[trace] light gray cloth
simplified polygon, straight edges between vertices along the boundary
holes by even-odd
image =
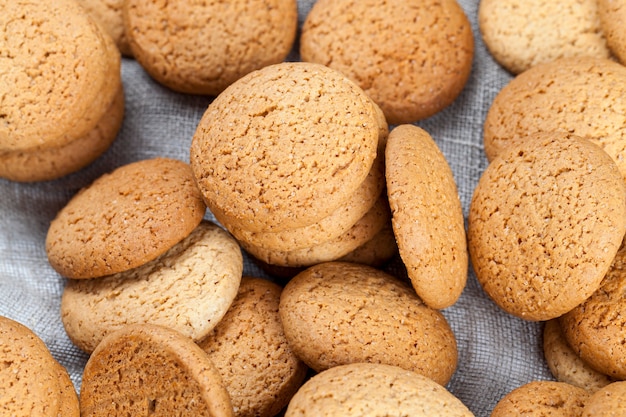
[[[77,191],[101,175],[127,163],[159,156],[188,160],[190,143],[197,124],[210,102],[211,98],[177,94],[155,83],[134,60],[123,59],[122,73],[126,97],[126,113],[123,126],[116,141],[104,155],[87,168],[58,180],[31,184],[0,180],[0,314],[14,319],[33,329],[47,344],[52,353],[68,370],[78,390],[87,356],[71,344],[60,321],[60,299],[65,281],[50,266],[47,260],[44,243],[49,224],[56,214]],[[522,321],[503,312],[485,295],[470,268],[467,286],[459,301],[453,306],[443,311],[457,336],[459,354],[458,369],[447,387],[478,416],[488,416],[500,398],[516,387],[536,379],[552,379],[543,357],[540,324]],[[451,106],[428,120],[417,123],[431,134],[445,155],[454,173],[466,217],[474,187],[487,164],[482,145],[482,124],[493,98],[512,77],[494,62],[482,42],[477,23],[478,0],[459,0],[472,23],[476,48],[471,77],[463,92]],[[311,7],[313,0],[303,0],[298,2],[300,26]],[[246,260],[245,274],[265,276],[254,264]],[[298,60],[296,44],[289,60]],[[398,270],[397,262],[389,267],[390,272]]]

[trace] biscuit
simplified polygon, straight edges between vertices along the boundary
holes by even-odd
[[[146,0],[124,0],[123,5],[123,21],[133,56],[150,75],[160,83],[178,92],[194,94],[217,95],[239,78],[255,70],[281,62],[287,57],[295,40],[297,24],[297,0],[255,0],[235,3],[223,0],[207,2],[180,0],[158,3]]]
[[[386,151],[386,170],[387,192],[392,214],[392,222],[401,258],[407,269],[407,273],[418,296],[430,307],[441,309],[451,306],[460,296],[466,284],[468,269],[468,258],[464,217],[453,173],[444,156],[434,141],[426,131],[414,125],[401,125],[392,130],[388,139]]]
[[[560,58],[586,56],[598,58],[609,58],[610,54],[600,23],[596,0],[562,0],[558,2],[548,2],[541,0],[480,0],[478,14],[478,22],[481,36],[493,58],[501,65],[513,74],[518,74],[538,64],[550,62]]]
[[[207,221],[203,221],[185,238],[156,259],[133,269],[97,279],[79,280],[68,280],[61,299],[61,319],[68,335],[74,344],[88,353],[92,352],[105,335],[129,324],[140,323],[150,323],[172,328],[196,341],[203,339],[222,319],[236,296],[243,270],[243,258],[238,244],[226,231]]]
[[[610,60],[587,58],[560,59],[560,60],[536,66],[516,77],[498,93],[490,107],[484,123],[484,149],[488,159],[492,160],[514,140],[531,136],[536,133],[559,131],[579,136],[592,140],[601,146],[616,162],[622,173],[626,179],[626,94],[626,68]]]
[[[364,264],[378,268],[382,267],[398,253],[398,249],[391,222],[388,222],[373,238],[342,257],[337,259],[337,261],[357,263]]]
[[[285,334],[292,349],[308,366],[318,372],[335,366],[359,362],[382,363],[413,371],[430,378],[443,386],[449,381],[457,365],[457,347],[455,337],[444,316],[438,311],[423,304],[408,285],[387,273],[365,265],[337,262],[331,262],[316,265],[305,270],[288,282],[281,295],[279,311]]]
[[[558,320],[553,319],[546,322],[543,333],[543,348],[545,359],[551,372],[555,379],[561,382],[565,382],[584,389],[591,393],[596,391],[612,382],[609,377],[593,369],[574,352],[565,339]]]
[[[292,399],[285,413],[285,417],[304,416],[348,416],[352,417],[398,415],[421,417],[439,416],[456,417],[473,417],[473,413],[457,398],[443,387],[428,378],[416,373],[391,365],[365,363],[355,363],[331,368],[314,376],[305,383]]]
[[[610,50],[622,64],[626,64],[626,32],[625,28],[626,20],[626,1],[622,0],[597,0],[597,6],[601,27],[605,35],[607,44]]]
[[[602,388],[587,399],[583,410],[582,417],[610,417],[626,415],[626,381],[617,381],[619,382],[614,382]]]
[[[359,85],[381,108],[390,124],[410,123],[433,115],[452,103],[465,86],[470,74],[474,52],[474,41],[470,23],[460,5],[454,0],[320,0],[315,3],[304,22],[300,42],[300,54],[304,61],[320,63],[342,72]]]
[[[208,355],[218,370],[229,393],[233,407],[238,417],[273,417],[286,406],[293,395],[305,380],[307,366],[295,356],[285,337],[278,311],[282,288],[277,284],[261,278],[244,277],[234,302],[222,320],[205,339],[197,343]]]
[[[84,369],[80,393],[80,410],[83,417],[122,415],[186,415],[214,417],[233,417],[234,413],[229,397],[218,372],[204,351],[191,340],[172,329],[156,325],[136,324],[127,326],[106,336],[89,358]]]
[[[124,27],[122,9],[124,0],[77,0],[81,5],[94,20],[103,28],[105,32],[111,36],[122,55],[128,56],[132,56],[126,33]]]
[[[185,237],[201,222],[206,210],[189,165],[181,161],[164,158],[155,158],[128,164],[102,176],[74,196],[59,212],[50,225],[46,239],[46,250],[50,264],[58,273],[68,278],[94,278],[129,270],[156,258]]]
[[[256,232],[276,232],[309,225],[323,219],[349,200],[368,175],[377,153],[379,130],[378,116],[370,100],[361,89],[339,72],[317,64],[293,62],[273,65],[247,75],[229,87],[212,102],[203,116],[193,137],[190,153],[190,162],[199,187],[210,210],[227,219],[228,223]]]
[[[547,381],[532,381],[513,390],[503,397],[496,405],[491,413],[491,417],[531,416],[542,417],[568,417],[581,416],[585,402],[589,397],[589,393],[583,389],[563,382]]]
[[[468,228],[469,251],[476,276],[486,293],[504,310],[511,314],[527,320],[549,320],[568,312],[589,297],[599,286],[621,244],[626,229],[626,190],[624,181],[612,159],[600,147],[585,139],[561,133],[538,135],[504,151],[490,163],[483,173],[474,191],[469,211]]]

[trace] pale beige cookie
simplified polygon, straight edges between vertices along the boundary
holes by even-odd
[[[68,335],[74,344],[86,352],[92,352],[104,336],[128,324],[141,323],[156,324],[172,328],[196,341],[203,339],[222,319],[236,296],[243,270],[243,258],[238,244],[228,233],[218,226],[204,220],[185,238],[156,259],[133,269],[97,279],[81,280],[68,280],[61,299],[61,319]]]
[[[590,139],[597,143],[615,160],[623,175],[626,179],[626,95],[626,68],[610,60],[587,58],[571,58],[537,66],[519,75],[501,90],[492,103],[484,122],[484,148],[488,159],[492,160],[514,140],[531,136],[536,133],[557,131],[572,134]]]
[[[146,324],[136,324],[127,326],[107,336],[98,346],[85,365],[80,392],[80,403],[81,417],[115,416],[119,415],[130,416],[150,415],[161,416],[233,417],[234,412],[220,375],[205,352],[189,338],[169,328]]]
[[[565,134],[555,133],[538,135],[504,151],[489,164],[475,189],[469,211],[468,237],[471,260],[478,279],[486,293],[506,312],[527,320],[548,320],[566,313],[587,299],[599,286],[621,244],[626,228],[626,194],[625,183],[613,160],[600,147],[585,139]]]
[[[578,356],[568,344],[563,334],[558,319],[553,319],[546,322],[543,333],[543,348],[545,359],[552,374],[558,381],[568,383],[572,385],[580,387],[592,393],[607,385],[613,381],[610,378],[592,368]]]
[[[124,93],[121,84],[118,93],[106,113],[93,129],[84,136],[59,147],[51,147],[40,150],[24,151],[11,151],[0,154],[0,177],[22,182],[42,181],[55,179],[79,170],[92,162],[108,149],[116,138],[124,117]]]
[[[49,262],[56,271],[67,278],[93,278],[112,274],[134,268],[156,258],[185,237],[201,222],[206,210],[188,164],[178,160],[163,158],[155,158],[130,163],[102,176],[73,197],[51,222],[46,239],[46,249]]]
[[[607,44],[609,48],[622,64],[626,64],[626,0],[597,0],[597,4],[600,21],[602,29],[605,35]]]
[[[479,5],[478,20],[481,35],[490,53],[497,62],[514,74],[520,73],[538,64],[550,62],[560,58],[586,56],[598,58],[609,58],[610,54],[600,23],[596,0],[563,0],[555,1],[533,0],[481,0]]]
[[[351,417],[388,416],[392,415],[420,417],[442,416],[451,417],[473,417],[474,415],[461,401],[443,387],[428,378],[416,373],[395,366],[366,363],[355,363],[331,368],[314,376],[305,383],[296,394],[286,410],[285,417],[308,416],[340,416]]]
[[[230,396],[237,417],[272,417],[285,407],[303,382],[307,371],[307,366],[295,356],[286,339],[278,311],[282,287],[272,282],[259,278],[243,277],[238,294],[228,312],[219,324],[199,345],[208,355],[220,373]]]
[[[264,68],[238,80],[212,102],[202,118],[194,135],[191,147],[190,162],[199,186],[211,211],[218,212],[232,224],[251,231],[276,232],[309,225],[323,219],[349,200],[368,175],[376,157],[379,133],[378,115],[370,100],[362,90],[340,73],[320,65],[308,63],[283,63]]]
[[[279,311],[286,337],[297,356],[318,372],[340,365],[359,362],[382,363],[397,366],[427,376],[443,386],[449,381],[457,365],[457,347],[455,337],[444,316],[438,311],[423,304],[408,285],[387,273],[365,265],[340,262],[331,262],[316,265],[303,271],[286,284],[281,297]]]
[[[619,382],[614,382],[602,388],[587,399],[583,410],[582,417],[618,417],[626,415],[626,381],[617,381]]]
[[[464,217],[455,181],[451,170],[444,156],[431,136],[425,130],[413,125],[401,125],[392,130],[389,136],[386,151],[386,170],[387,192],[392,213],[392,223],[401,257],[413,286],[420,298],[431,307],[440,309],[448,307],[455,303],[465,287],[468,270],[468,257]]]
[[[255,70],[281,62],[287,57],[295,40],[298,14],[296,0],[255,0],[234,2],[222,0],[208,2],[193,0],[171,0],[164,3],[145,0],[124,0],[123,5],[123,19],[131,50],[135,58],[155,80],[177,91],[192,94],[217,95],[239,78]]]
[[[451,104],[460,93],[468,80],[471,69],[474,52],[474,42],[470,23],[458,2],[453,0],[321,0],[316,2],[305,20],[300,41],[300,53],[304,61],[321,63],[342,72],[357,83],[382,109],[390,124],[410,123],[431,116]]]
[[[122,55],[128,56],[132,56],[124,26],[122,12],[124,0],[77,0],[81,5],[96,22],[111,36]]]
[[[491,417],[581,417],[585,402],[589,397],[589,393],[583,389],[563,382],[547,381],[532,381],[513,390],[500,400],[491,413]]]

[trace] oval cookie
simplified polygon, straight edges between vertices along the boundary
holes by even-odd
[[[604,387],[592,395],[586,402],[583,410],[582,417],[614,417],[626,415],[626,381],[618,381]]]
[[[581,416],[585,402],[589,396],[588,392],[583,389],[563,382],[547,381],[532,381],[510,392],[498,402],[491,413],[491,417],[535,416],[540,417],[577,417]]]

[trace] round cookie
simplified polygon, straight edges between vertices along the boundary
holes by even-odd
[[[478,280],[487,294],[506,312],[527,320],[548,320],[566,313],[587,299],[599,286],[621,244],[626,226],[626,194],[625,183],[614,162],[601,148],[586,139],[559,133],[538,135],[504,151],[488,165],[475,188],[469,211],[468,241],[471,260]]]
[[[625,28],[626,22],[626,1],[622,0],[597,0],[597,4],[598,12],[602,29],[606,37],[606,41],[609,48],[622,64],[626,64],[626,32]]]
[[[73,343],[88,353],[92,352],[104,336],[129,324],[142,323],[156,324],[171,328],[196,341],[203,339],[222,319],[236,296],[243,272],[243,258],[238,244],[229,234],[218,226],[204,220],[185,238],[156,259],[133,269],[97,279],[79,280],[68,280],[61,299],[61,318],[66,331]]]
[[[282,62],[290,51],[295,39],[297,24],[297,0],[256,0],[241,2],[222,1],[200,2],[193,0],[171,0],[163,4],[145,0],[124,0],[123,5],[123,19],[131,50],[135,58],[155,80],[178,92],[194,94],[217,95],[242,76],[269,65]]]
[[[78,1],[87,12],[112,38],[122,55],[128,56],[132,56],[124,26],[122,12],[124,0],[80,0]]]
[[[102,176],[73,197],[51,222],[46,239],[46,249],[49,262],[58,273],[68,278],[93,278],[112,274],[134,268],[156,258],[185,237],[201,222],[206,210],[189,165],[181,161],[164,158],[155,158],[128,164]]]
[[[584,389],[591,393],[596,391],[612,382],[609,377],[593,369],[586,363],[574,352],[565,339],[560,326],[558,319],[553,319],[546,322],[543,333],[543,348],[545,359],[552,374],[558,381],[567,383]]]
[[[116,95],[121,82],[119,53],[112,40],[89,18],[84,10],[72,0],[60,0],[52,2],[35,2],[23,0],[1,0],[0,5],[0,38],[4,38],[2,55],[12,58],[4,61],[0,81],[0,152],[15,152],[62,146],[89,133],[102,118]]]
[[[205,339],[197,343],[208,355],[220,373],[238,417],[273,417],[286,406],[293,395],[303,383],[308,367],[294,355],[285,337],[278,311],[282,287],[265,279],[244,277],[241,282],[238,294],[229,310],[222,320]]]
[[[386,149],[386,170],[387,192],[392,214],[392,222],[401,258],[407,269],[407,273],[418,296],[430,307],[441,309],[451,306],[460,296],[466,284],[468,269],[468,258],[464,217],[453,173],[438,146],[426,131],[414,125],[401,125],[392,130],[389,136]]]
[[[581,417],[585,402],[589,397],[589,393],[583,389],[563,382],[547,381],[532,381],[513,390],[500,400],[491,413],[491,417],[563,417]]]
[[[396,366],[419,373],[442,385],[449,381],[457,365],[457,347],[455,337],[444,316],[438,311],[423,304],[408,285],[387,273],[365,265],[337,262],[330,262],[316,265],[305,270],[288,282],[281,295],[279,311],[286,337],[295,353],[314,370],[319,372],[335,366],[359,362],[382,363]]]
[[[614,417],[626,415],[626,381],[618,381],[604,387],[592,395],[586,402],[583,410],[582,417]]]
[[[173,415],[217,417],[233,417],[234,413],[229,397],[218,372],[204,351],[190,339],[171,329],[156,325],[137,324],[128,326],[106,336],[89,358],[84,369],[80,393],[80,408],[82,417],[91,417],[121,415]]]
[[[473,417],[473,413],[457,398],[443,387],[428,378],[414,372],[390,365],[363,363],[355,363],[331,368],[314,376],[305,383],[292,399],[285,413],[285,417],[306,416],[334,416],[357,417],[396,415],[420,417],[440,416],[453,417]]]
[[[484,148],[488,159],[492,160],[514,141],[542,132],[563,132],[583,137],[592,140],[601,146],[616,162],[622,173],[626,179],[626,68],[609,60],[580,57],[560,60],[536,66],[516,77],[498,93],[491,105],[484,123]]]
[[[454,0],[321,0],[316,2],[305,20],[300,41],[300,53],[303,60],[323,64],[342,72],[357,83],[381,108],[390,124],[408,123],[429,117],[451,104],[460,93],[468,80],[471,69],[474,52],[474,42],[470,23],[460,5]]]
[[[557,2],[538,0],[480,0],[478,14],[478,23],[482,38],[494,59],[511,73],[518,74],[538,64],[550,62],[560,58],[586,56],[600,58],[609,58],[610,54],[600,23],[596,0],[561,0]]]
[[[117,136],[118,131],[121,127],[124,115],[124,94],[123,89],[121,85],[118,92],[108,110],[94,128],[83,137],[74,140],[63,146],[31,151],[16,151],[0,153],[0,177],[15,181],[26,182],[42,181],[55,179],[79,170],[92,162],[108,149]]]
[[[276,232],[309,225],[323,219],[349,200],[368,175],[376,157],[379,133],[378,117],[371,101],[362,90],[340,73],[320,65],[308,63],[281,63],[252,73],[237,81],[215,99],[204,114],[193,137],[190,154],[190,162],[200,189],[209,208],[233,225],[257,232]]]

